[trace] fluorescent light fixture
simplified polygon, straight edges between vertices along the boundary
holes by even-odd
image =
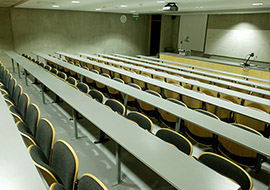
[[[100,8],[96,8],[97,11],[101,11],[103,9]]]
[[[78,0],[72,0],[72,3],[77,4],[81,2]]]
[[[127,5],[120,5],[121,8],[123,8],[127,7]]]
[[[134,10],[129,11],[132,13],[137,12]]]
[[[157,3],[165,3],[165,1],[159,0],[161,1],[157,1]]]
[[[261,2],[257,2],[252,4],[254,6],[262,6],[264,4]]]
[[[57,8],[61,6],[58,5],[52,5],[52,7]]]
[[[196,8],[203,8],[203,6],[196,6]]]

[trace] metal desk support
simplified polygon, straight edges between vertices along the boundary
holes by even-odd
[[[175,125],[175,130],[176,132],[180,132],[180,131],[181,117],[180,119],[179,117]]]
[[[17,62],[18,75],[18,76],[21,80],[20,71],[20,67],[18,63]]]
[[[44,84],[41,83],[41,87],[42,99],[43,104],[45,104],[45,100],[44,89]]]
[[[75,135],[75,139],[78,139],[78,135],[77,124],[77,117],[78,113],[74,108],[73,111],[73,117],[74,127]]]
[[[125,94],[124,103],[124,105],[127,111],[127,108],[128,96],[129,95]],[[127,113],[128,112],[125,112],[125,117]]]
[[[120,184],[122,182],[121,173],[121,147],[120,145],[116,143],[116,163],[117,171],[116,182],[111,185],[114,186]]]
[[[27,76],[27,72],[24,68],[25,81],[27,87],[28,85]]]
[[[80,75],[80,82],[83,82],[83,75]]]
[[[11,58],[12,64],[13,73],[15,73],[15,71],[14,60],[12,59]]]

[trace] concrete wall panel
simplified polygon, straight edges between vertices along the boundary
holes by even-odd
[[[120,22],[120,18],[121,14],[97,13],[86,12],[68,11],[41,10],[25,9],[11,9],[11,15],[15,48],[17,52],[23,53],[29,53],[32,51],[41,51],[47,53],[53,54],[54,51],[61,51],[73,53],[81,52],[90,53],[119,53],[128,55],[147,54],[149,20],[149,16],[140,15],[139,20],[134,22],[131,15],[127,15],[128,19],[124,24]]]

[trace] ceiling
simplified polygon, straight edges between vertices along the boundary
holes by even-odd
[[[99,12],[108,12],[130,14],[173,14],[177,15],[179,14],[183,14],[210,13],[241,13],[270,12],[270,0],[176,0],[174,1],[180,9],[176,12],[165,12],[161,10],[167,3],[172,1],[164,0],[121,0],[79,0],[79,3],[72,3],[72,0],[25,0],[21,1],[11,0],[0,0],[0,7],[3,6],[7,7],[9,6],[16,5],[13,7],[20,8],[47,9],[62,10],[84,11]],[[256,6],[252,3],[261,3],[264,5],[258,5]]]
[[[10,7],[14,5],[15,5],[21,1],[22,0],[0,0],[0,7]]]

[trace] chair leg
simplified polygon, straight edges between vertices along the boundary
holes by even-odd
[[[94,142],[95,144],[102,143],[108,141],[109,141],[109,139],[105,137],[105,133],[104,132],[100,130],[100,135],[99,140]]]

